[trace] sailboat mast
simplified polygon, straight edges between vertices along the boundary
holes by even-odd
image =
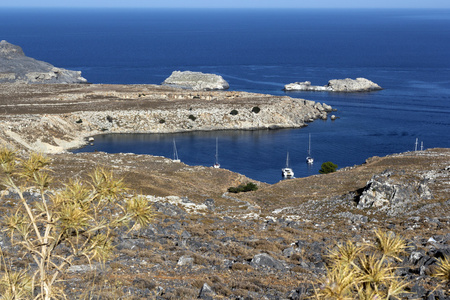
[[[289,168],[289,152],[287,152],[286,164],[286,168]]]
[[[216,136],[216,156],[215,154],[216,161],[217,166],[219,164],[218,159],[218,139]]]
[[[308,146],[309,144],[308,149],[308,156],[311,156],[311,134],[309,134],[309,142]]]

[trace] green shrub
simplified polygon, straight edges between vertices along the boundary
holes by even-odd
[[[164,124],[166,122],[165,119],[160,119],[159,122],[160,124]]]
[[[254,183],[250,182],[246,184],[240,184],[239,186],[235,187],[230,187],[228,188],[228,192],[235,193],[243,192],[254,191],[258,189],[258,186]]]
[[[254,113],[256,113],[256,114],[260,112],[260,108],[258,106],[254,106],[256,107],[253,107],[251,111]]]
[[[238,113],[238,111],[234,109],[229,113],[232,115],[237,115]]]
[[[191,116],[190,114],[188,118],[193,121],[195,121],[197,118],[193,115],[191,113]]]
[[[338,167],[337,165],[329,161],[328,162],[324,162],[321,166],[321,169],[319,171],[320,174],[326,174],[331,173],[336,171]]]

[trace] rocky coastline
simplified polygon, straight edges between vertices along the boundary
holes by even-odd
[[[0,115],[0,142],[11,143],[16,147],[46,153],[57,153],[83,145],[88,137],[108,133],[165,133],[212,130],[300,128],[317,119],[328,119],[328,113],[334,110],[328,105],[302,99],[241,92],[209,91],[187,91],[182,89],[161,86],[147,85],[31,85],[17,84],[3,84],[0,93],[0,107],[3,111]]]
[[[86,79],[82,77],[80,71],[74,71],[55,67],[49,63],[37,60],[26,56],[21,47],[11,44],[4,40],[0,41],[0,83],[10,83],[14,82],[23,83],[87,83]]]

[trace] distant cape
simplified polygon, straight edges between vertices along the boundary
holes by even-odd
[[[0,41],[0,83],[14,82],[29,83],[87,83],[87,80],[81,76],[81,71],[74,71],[56,67],[46,62],[40,61],[26,56],[21,47],[11,44],[4,40]]]

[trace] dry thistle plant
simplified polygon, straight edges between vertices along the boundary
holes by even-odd
[[[3,253],[0,248],[0,269],[5,270],[0,276],[0,300],[15,300],[28,299],[32,298],[32,279],[25,270],[17,271],[12,271],[10,266],[8,265]]]
[[[384,232],[380,229],[375,232],[376,238],[376,243],[374,246],[377,251],[382,255],[386,257],[392,258],[398,261],[402,261],[399,256],[405,253],[406,246],[406,242],[400,237],[390,233]]]
[[[435,277],[439,279],[444,286],[445,289],[450,290],[450,259],[447,257],[442,257],[444,258],[439,258],[438,265],[433,275]]]
[[[5,227],[13,245],[20,245],[28,254],[37,265],[37,270],[31,270],[31,288],[33,299],[53,299],[66,298],[64,291],[58,288],[58,277],[67,270],[75,258],[84,257],[91,263],[95,261],[104,262],[112,254],[113,248],[112,242],[113,238],[112,233],[118,228],[134,223],[131,230],[146,226],[151,222],[153,214],[149,201],[144,197],[135,196],[131,198],[127,197],[126,190],[123,180],[114,178],[113,173],[100,168],[95,169],[90,176],[91,182],[72,181],[68,182],[61,191],[56,192],[48,189],[52,180],[48,166],[51,161],[42,155],[34,153],[27,159],[18,159],[14,152],[4,148],[0,150],[0,163],[2,174],[3,184],[19,197],[19,203],[14,214],[6,218]],[[33,202],[24,196],[26,191],[40,195]],[[19,299],[24,298],[19,293],[28,289],[23,288],[16,291],[11,299]],[[26,273],[18,273],[13,279],[17,277],[22,278]],[[8,278],[3,280],[0,286],[7,282]],[[11,272],[9,278],[13,277]]]
[[[384,299],[399,299],[400,295],[406,293],[405,288],[409,283],[401,280],[399,276],[395,274],[396,267],[392,264],[394,260],[400,261],[400,254],[404,252],[405,247],[405,243],[403,239],[383,232],[379,230],[375,233],[378,245],[356,246],[351,240],[342,245],[338,245],[329,251],[328,256],[328,266],[326,275],[317,282],[318,288],[315,289],[314,299],[334,299],[338,300],[353,299],[365,300]]]

